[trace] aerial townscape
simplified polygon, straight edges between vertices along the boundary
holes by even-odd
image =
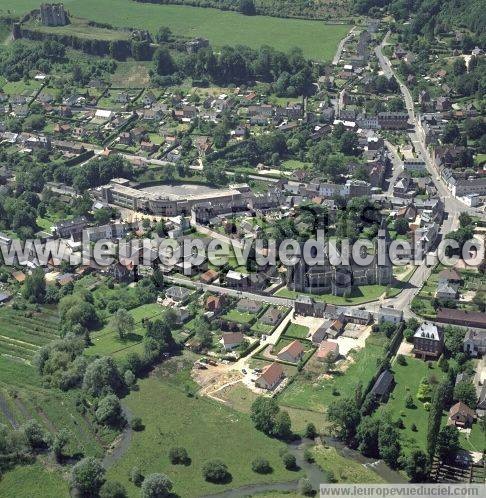
[[[47,4],[39,0],[0,0],[0,497],[5,498],[293,498],[318,495],[325,486],[412,483],[486,485],[486,7],[483,0],[70,0]]]

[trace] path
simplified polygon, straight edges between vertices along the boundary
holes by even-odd
[[[126,452],[129,449],[132,437],[133,431],[131,427],[130,423],[132,416],[131,412],[124,406],[122,406],[122,410],[124,414],[127,421],[127,425],[126,426],[120,435],[115,441],[110,449],[106,452],[104,457],[102,461],[102,464],[105,469],[109,468],[121,458]]]
[[[347,41],[353,36],[356,29],[356,27],[353,27],[349,32],[339,43],[335,54],[333,58],[332,63],[333,65],[337,65],[339,62],[341,58],[342,52]]]

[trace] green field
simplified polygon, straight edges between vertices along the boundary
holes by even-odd
[[[41,313],[28,312],[28,313],[7,307],[0,311],[0,354],[3,362],[4,358],[27,364],[30,364],[34,355],[42,346],[59,337],[58,332],[58,315],[48,307]],[[11,380],[17,381],[15,374]],[[8,378],[2,378],[3,381],[8,381]]]
[[[257,315],[255,314],[245,312],[241,312],[236,309],[233,309],[221,317],[222,319],[241,324],[248,324],[254,321]]]
[[[384,345],[388,339],[376,333],[367,339],[365,348],[358,350],[352,350],[349,354],[353,360],[346,359],[347,365],[346,371],[335,371],[330,378],[318,380],[308,380],[302,372],[295,378],[293,383],[288,386],[277,399],[282,405],[321,412],[325,412],[328,405],[334,400],[353,395],[358,382],[362,382],[364,389],[377,371],[377,359],[382,357]],[[333,389],[337,390],[337,394],[333,394]]]
[[[91,355],[113,355],[116,357],[122,357],[131,352],[141,352],[142,348],[142,341],[144,333],[144,329],[142,323],[142,319],[152,319],[158,317],[164,312],[165,308],[156,303],[152,303],[137,307],[128,312],[134,318],[135,324],[134,332],[126,337],[122,340],[112,328],[109,323],[100,330],[91,334],[91,339],[93,344],[86,352]]]
[[[174,483],[173,492],[182,497],[196,496],[220,492],[226,489],[257,482],[289,481],[298,478],[301,474],[284,470],[278,451],[285,445],[254,430],[248,415],[234,411],[218,403],[205,398],[189,397],[168,378],[160,378],[153,376],[139,382],[140,390],[131,393],[123,402],[135,416],[140,416],[146,427],[144,431],[134,433],[130,447],[120,460],[107,473],[108,478],[122,482],[126,486],[129,497],[139,497],[140,490],[128,481],[129,470],[135,465],[139,466],[144,475],[154,472],[165,472]],[[217,485],[206,482],[201,475],[201,469],[204,462],[216,458],[221,459],[227,464],[233,480],[227,485]],[[187,450],[192,462],[187,466],[170,464],[167,451],[173,446],[184,446]],[[254,473],[251,469],[251,461],[258,456],[265,457],[269,460],[274,470],[272,474],[262,475]]]
[[[309,332],[309,328],[308,327],[293,323],[290,323],[286,329],[285,330],[284,334],[289,337],[292,337],[304,339],[308,336]]]
[[[51,470],[46,470],[39,462],[31,465],[19,466],[3,475],[0,481],[0,496],[7,498],[21,497],[38,498],[66,498],[69,494],[68,486],[67,482],[62,479],[61,473]]]
[[[247,45],[253,48],[258,48],[263,45],[270,45],[282,51],[288,51],[291,47],[299,46],[307,57],[318,60],[330,60],[334,54],[338,43],[350,29],[349,25],[328,25],[320,21],[275,18],[262,16],[246,16],[233,12],[228,12],[212,9],[171,5],[142,4],[127,0],[65,0],[64,4],[72,15],[110,24],[116,27],[131,27],[145,29],[155,33],[160,26],[169,26],[174,34],[190,38],[198,36],[208,38],[216,48],[226,45]],[[18,15],[39,6],[40,0],[2,0],[0,10],[10,10]]]

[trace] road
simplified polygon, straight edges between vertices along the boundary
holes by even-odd
[[[165,276],[164,280],[171,283],[188,287],[190,287],[233,297],[251,299],[278,306],[293,307],[294,303],[294,300],[290,299],[244,291],[242,291],[211,284],[205,284],[200,282],[196,282],[183,278],[171,276]]]
[[[336,52],[332,61],[332,65],[336,65],[339,63],[345,43],[353,36],[356,29],[356,27],[353,27],[346,36],[339,43]]]
[[[392,177],[389,180],[388,188],[386,193],[391,196],[393,195],[393,188],[398,178],[403,171],[403,163],[401,159],[395,146],[394,146],[389,142],[385,140],[385,145],[390,153],[393,169]]]
[[[387,42],[390,32],[387,32],[381,43],[375,48],[375,52],[382,70],[385,76],[390,77],[394,76],[399,84],[400,89],[404,99],[410,122],[414,126],[414,131],[410,133],[410,138],[419,156],[424,160],[425,164],[439,195],[444,200],[445,211],[449,213],[466,212],[481,219],[486,220],[486,214],[476,208],[472,208],[467,206],[452,194],[441,177],[431,158],[420,132],[419,119],[415,111],[413,96],[407,86],[402,82],[394,71],[390,61],[383,53],[383,49]]]

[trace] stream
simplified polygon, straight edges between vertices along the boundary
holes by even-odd
[[[358,452],[347,447],[336,438],[326,437],[324,440],[327,446],[335,447],[341,455],[351,460],[358,462],[371,469],[388,483],[403,483],[407,482],[399,473],[392,470],[381,460],[376,460],[365,457]],[[300,439],[288,444],[288,451],[295,456],[297,465],[301,469],[305,472],[307,479],[309,479],[314,489],[319,490],[320,484],[328,482],[326,473],[316,464],[307,462],[304,458],[305,449],[314,445],[315,441],[308,439]],[[252,484],[210,495],[206,495],[200,498],[244,498],[260,493],[272,491],[295,491],[298,487],[298,479],[290,481],[273,483],[268,483]]]

